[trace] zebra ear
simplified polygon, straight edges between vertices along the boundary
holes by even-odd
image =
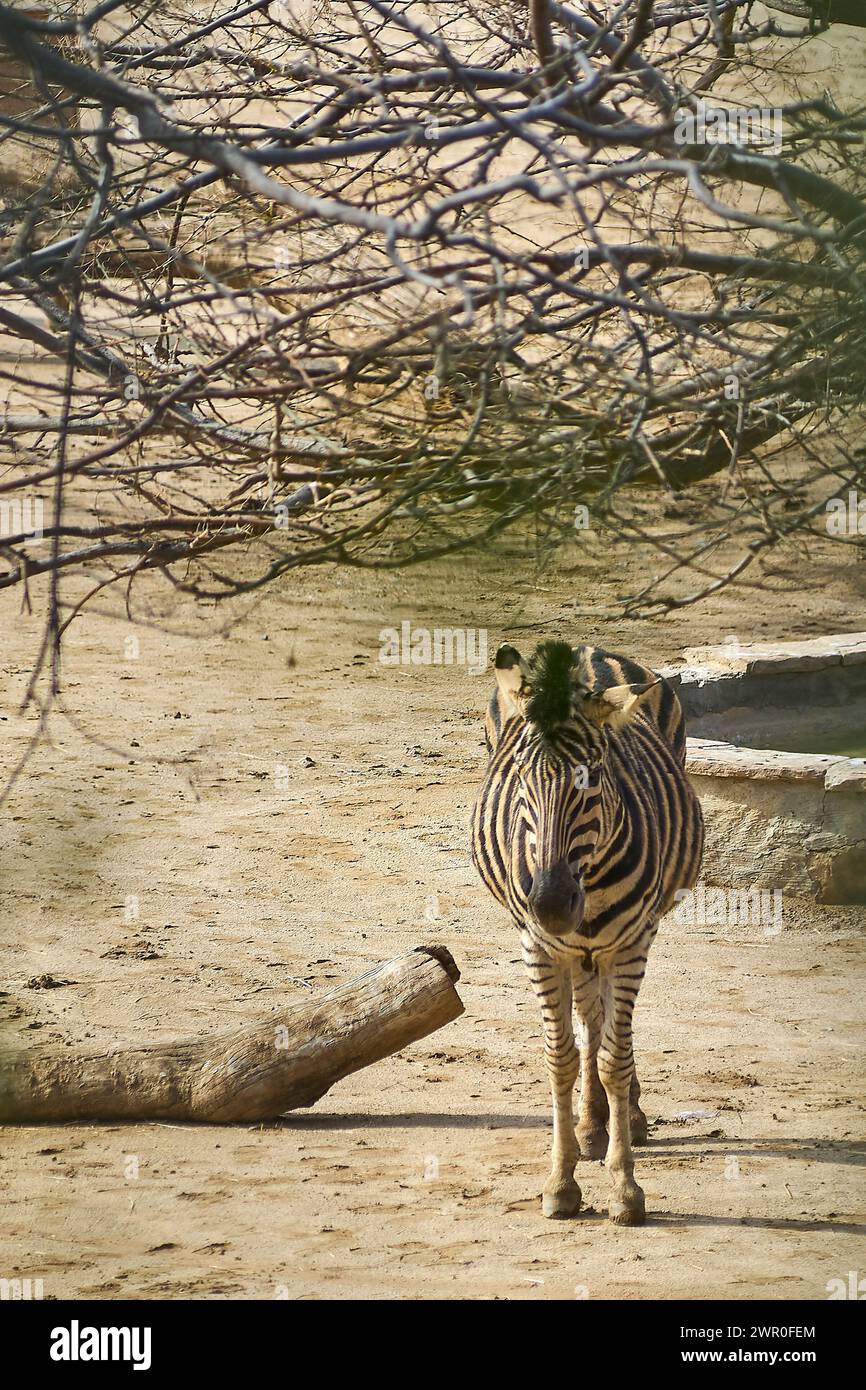
[[[587,702],[587,711],[593,719],[614,729],[624,726],[633,718],[649,695],[661,683],[658,679],[651,682],[628,684],[609,687],[591,696]]]
[[[516,705],[521,692],[525,689],[528,668],[519,652],[509,644],[501,644],[496,652],[494,662],[495,673],[498,689],[509,700]]]

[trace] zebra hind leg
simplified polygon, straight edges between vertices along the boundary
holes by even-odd
[[[646,1144],[648,1139],[648,1123],[646,1115],[639,1104],[641,1093],[641,1089],[637,1075],[636,1068],[633,1062],[633,1069],[629,1095],[629,1103],[631,1142],[635,1146],[641,1146]]]
[[[584,971],[575,966],[573,972],[574,1011],[577,1017],[580,1046],[580,1090],[577,1133],[581,1159],[600,1160],[604,1158],[608,1147],[606,1124],[608,1116],[608,1102],[598,1074],[597,1056],[601,1033],[603,1013],[597,973]]]
[[[604,1160],[608,1147],[607,1123],[609,1114],[607,1097],[598,1075],[597,1060],[598,1034],[593,1045],[585,1046],[581,1040],[581,1083],[577,1133],[581,1159]],[[630,1087],[629,1106],[631,1140],[632,1146],[639,1147],[648,1143],[648,1119],[640,1104],[641,1089],[635,1066]]]
[[[646,1114],[640,1105],[641,1087],[637,1076],[636,1065],[633,1060],[633,1069],[629,1095],[629,1106],[631,1141],[634,1146],[644,1146],[648,1141],[648,1122]],[[646,962],[646,954],[655,937],[658,923],[654,922],[650,927],[644,950],[644,967]]]

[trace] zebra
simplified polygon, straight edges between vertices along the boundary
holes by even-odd
[[[699,803],[685,772],[685,728],[680,704],[670,684],[643,665],[592,646],[546,640],[527,662],[511,644],[500,645],[494,659],[496,686],[484,720],[489,763],[472,817],[472,859],[486,887],[511,915],[520,932],[522,955],[541,1009],[545,1054],[553,1104],[552,1170],[543,1190],[542,1209],[546,1217],[570,1217],[580,1210],[581,1192],[573,1176],[577,1158],[606,1159],[611,1185],[608,1215],[616,1225],[639,1225],[645,1220],[645,1195],[635,1181],[632,1144],[644,1143],[647,1131],[632,1051],[632,1014],[659,919],[697,879],[703,847],[703,821]],[[576,1134],[571,1094],[581,1073]]]

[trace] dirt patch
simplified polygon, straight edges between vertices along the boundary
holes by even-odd
[[[228,1026],[346,978],[421,941],[442,941],[459,961],[466,1015],[441,1033],[342,1083],[314,1108],[267,1127],[118,1126],[15,1128],[5,1132],[0,1168],[6,1198],[0,1218],[0,1275],[42,1277],[46,1297],[253,1298],[827,1297],[826,1283],[855,1267],[863,1201],[863,944],[854,910],[797,907],[780,936],[669,924],[658,934],[637,1014],[636,1044],[651,1134],[638,1162],[651,1220],[644,1230],[612,1229],[604,1217],[608,1184],[601,1164],[580,1164],[586,1211],[574,1222],[545,1222],[539,1209],[551,1134],[537,1011],[520,963],[514,931],[478,883],[468,860],[467,818],[484,759],[481,716],[490,681],[455,667],[382,666],[378,632],[401,623],[476,627],[529,648],[540,635],[590,639],[659,664],[697,642],[846,630],[863,607],[866,565],[829,560],[816,540],[802,591],[803,554],[776,556],[760,596],[746,587],[660,622],[600,623],[574,613],[622,592],[648,562],[636,549],[587,539],[544,571],[513,536],[488,557],[391,576],[336,572],[293,575],[246,605],[243,625],[227,628],[228,612],[202,606],[165,611],[165,591],[153,577],[134,596],[134,629],[109,598],[70,628],[64,698],[71,720],[56,719],[2,814],[4,1035],[13,1045],[159,1039]],[[13,765],[34,722],[15,713],[40,628],[4,596],[4,760]]]

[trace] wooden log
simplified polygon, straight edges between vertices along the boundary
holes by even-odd
[[[221,1123],[270,1120],[294,1108],[313,1105],[338,1080],[405,1047],[462,1015],[464,1007],[454,987],[460,973],[445,947],[422,945],[321,996],[294,1005],[233,1031],[202,1038],[89,1052],[53,1047],[0,1056],[0,1120],[5,1123],[174,1120]]]

